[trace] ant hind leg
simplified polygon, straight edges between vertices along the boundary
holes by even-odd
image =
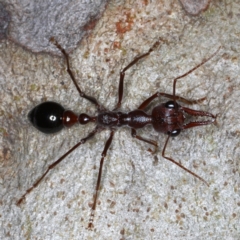
[[[82,97],[86,99],[92,103],[96,106],[98,110],[102,110],[103,108],[94,97],[89,96],[84,93],[80,88],[78,84],[70,67],[69,55],[67,53],[57,41],[54,37],[51,37],[50,40],[62,53],[66,61],[67,67],[67,71],[71,79],[80,95]]]

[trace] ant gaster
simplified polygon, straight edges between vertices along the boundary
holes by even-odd
[[[105,145],[102,153],[93,203],[91,209],[91,213],[88,226],[89,229],[93,228],[93,222],[100,186],[104,159],[112,142],[115,131],[118,127],[127,126],[131,128],[131,133],[132,137],[152,145],[157,149],[158,145],[156,141],[144,138],[137,134],[136,130],[147,125],[152,125],[155,131],[168,135],[162,151],[162,157],[172,162],[192,175],[207,184],[205,180],[173,159],[165,155],[165,151],[170,138],[179,135],[182,130],[193,127],[211,124],[216,121],[216,116],[208,112],[202,111],[198,111],[178,105],[177,100],[189,104],[196,104],[205,99],[194,100],[190,100],[180,97],[175,94],[177,80],[186,76],[201,66],[212,58],[219,50],[196,66],[184,74],[174,79],[173,84],[173,95],[161,92],[157,92],[144,101],[137,109],[127,113],[119,111],[122,101],[125,72],[141,59],[147,56],[160,44],[158,40],[148,52],[137,57],[124,68],[121,70],[118,91],[118,101],[116,106],[113,111],[106,110],[94,97],[86,95],[80,88],[70,67],[69,56],[66,52],[54,38],[49,39],[62,53],[65,58],[67,66],[67,71],[70,77],[81,97],[86,99],[96,106],[98,113],[96,116],[90,116],[87,114],[83,113],[78,116],[70,110],[66,110],[58,103],[48,101],[40,104],[31,110],[28,115],[30,122],[40,131],[47,134],[59,132],[64,127],[70,127],[77,122],[84,125],[90,122],[96,122],[96,128],[81,140],[56,161],[49,165],[47,169],[44,173],[25,193],[18,201],[16,205],[20,205],[26,195],[36,188],[48,173],[52,169],[57,165],[78,147],[93,137],[98,133],[106,129],[110,129],[110,135]],[[153,100],[161,96],[171,99],[172,100],[157,105],[149,115],[145,110]],[[185,114],[192,116],[203,116],[213,118],[210,120],[185,123]]]

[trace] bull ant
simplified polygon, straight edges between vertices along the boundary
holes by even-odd
[[[92,138],[98,133],[104,130],[110,129],[110,135],[105,145],[102,153],[93,203],[91,209],[91,213],[88,226],[89,229],[93,228],[93,223],[101,180],[104,160],[108,150],[112,142],[114,134],[117,128],[124,126],[130,127],[132,137],[152,145],[157,149],[158,145],[156,141],[144,138],[137,134],[137,130],[147,125],[151,125],[155,131],[166,134],[167,136],[162,152],[162,157],[172,162],[181,168],[208,185],[204,179],[171,158],[165,155],[165,151],[170,138],[179,135],[181,131],[190,128],[215,123],[216,116],[208,112],[195,110],[181,106],[177,101],[189,104],[196,104],[206,99],[204,98],[197,100],[188,100],[182,97],[176,95],[176,84],[178,80],[188,75],[214,57],[219,50],[190,70],[182,75],[174,79],[173,84],[173,93],[169,94],[161,92],[157,92],[141,103],[138,108],[128,113],[120,111],[123,95],[123,91],[125,72],[141,59],[147,56],[160,44],[158,40],[148,52],[137,57],[124,68],[121,70],[118,91],[118,101],[113,111],[106,110],[94,97],[86,95],[80,88],[70,67],[69,56],[66,52],[54,38],[49,39],[62,53],[65,59],[67,66],[67,71],[80,96],[84,98],[96,106],[98,112],[96,116],[90,116],[87,114],[83,113],[78,116],[70,110],[65,110],[60,104],[49,101],[41,103],[29,112],[28,117],[33,126],[43,133],[49,134],[58,132],[65,127],[70,127],[77,123],[84,125],[90,122],[96,123],[96,127],[86,137],[81,139],[80,141],[57,160],[48,166],[47,170],[44,173],[22,196],[17,203],[18,206],[31,191],[39,185],[50,170],[56,166],[72,152],[81,145],[85,143]],[[153,100],[162,96],[171,99],[164,103],[159,104],[153,108],[151,113],[147,113],[145,110]],[[186,115],[198,117],[198,116],[209,117],[211,120],[203,121],[185,122]]]

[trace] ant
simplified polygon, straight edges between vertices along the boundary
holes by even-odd
[[[144,138],[137,134],[137,130],[147,125],[152,125],[155,131],[166,134],[167,136],[162,152],[162,157],[172,162],[181,168],[208,185],[204,179],[171,158],[165,155],[165,151],[170,138],[179,135],[182,130],[198,126],[211,124],[216,122],[216,116],[208,112],[203,111],[199,111],[184,107],[177,103],[177,100],[189,104],[196,104],[206,99],[205,97],[198,100],[188,100],[175,94],[176,90],[176,84],[178,80],[186,76],[204,64],[217,54],[220,48],[215,53],[187,72],[173,80],[173,94],[169,94],[162,92],[157,92],[141,103],[138,108],[130,112],[126,113],[119,110],[121,106],[123,95],[123,89],[125,72],[140,60],[150,54],[160,43],[158,40],[149,51],[137,57],[124,68],[120,71],[120,75],[118,91],[118,101],[113,111],[106,110],[94,97],[86,95],[80,88],[70,67],[69,55],[53,37],[50,40],[62,53],[65,59],[67,67],[67,71],[70,77],[81,97],[84,98],[96,106],[98,112],[96,116],[90,116],[84,113],[77,115],[69,110],[65,110],[60,104],[49,101],[41,103],[29,112],[28,118],[35,128],[44,133],[49,134],[58,132],[65,127],[71,127],[77,122],[84,125],[90,122],[96,123],[95,129],[89,133],[86,137],[81,139],[78,143],[69,150],[57,160],[48,166],[47,170],[44,173],[22,196],[17,202],[17,205],[20,205],[27,195],[35,188],[39,185],[47,174],[51,170],[77,148],[92,138],[98,133],[106,129],[110,129],[110,135],[104,147],[101,157],[94,198],[92,206],[88,227],[90,230],[94,227],[93,223],[102,175],[103,163],[113,139],[114,134],[117,128],[124,126],[130,127],[132,137],[152,145],[157,149],[158,145],[156,141]],[[169,101],[159,104],[153,108],[152,113],[148,114],[145,110],[153,100],[161,96],[171,99]],[[210,120],[185,123],[186,115],[195,116],[203,116],[213,118]]]

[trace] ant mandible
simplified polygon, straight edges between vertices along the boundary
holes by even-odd
[[[57,160],[48,166],[47,170],[44,173],[22,196],[17,202],[18,206],[32,190],[37,187],[47,174],[52,169],[57,165],[78,147],[93,137],[98,133],[106,129],[110,129],[110,135],[104,147],[101,157],[93,204],[91,208],[91,213],[88,226],[89,229],[93,228],[93,223],[101,180],[104,159],[112,142],[116,128],[127,126],[131,128],[131,133],[132,137],[152,145],[157,149],[158,145],[156,141],[144,138],[137,134],[136,130],[142,128],[147,125],[152,125],[155,131],[168,135],[162,151],[162,157],[172,162],[206,184],[209,185],[204,179],[180,164],[173,159],[165,155],[165,151],[170,138],[179,135],[182,130],[198,126],[213,124],[216,120],[216,116],[208,112],[202,111],[198,111],[178,105],[177,100],[189,104],[195,104],[206,99],[190,100],[180,97],[175,94],[176,90],[176,84],[178,80],[186,76],[201,66],[212,58],[218,52],[220,48],[212,55],[190,70],[182,75],[174,79],[173,84],[173,95],[161,92],[157,92],[143,102],[137,109],[127,113],[119,111],[122,101],[125,72],[141,59],[147,56],[161,43],[158,40],[149,51],[137,57],[124,68],[121,70],[118,91],[118,101],[116,106],[113,111],[106,110],[94,97],[86,95],[80,88],[70,67],[69,56],[57,41],[53,37],[49,40],[63,53],[67,66],[67,71],[70,77],[81,97],[86,99],[96,106],[98,113],[95,117],[83,113],[78,116],[70,110],[65,110],[60,104],[49,101],[41,103],[29,112],[28,118],[33,125],[40,131],[47,134],[59,132],[64,127],[71,127],[77,122],[84,125],[90,122],[96,123],[95,129],[82,139],[62,156]],[[146,113],[145,110],[153,100],[161,96],[171,99],[171,100],[157,105],[153,109],[151,114]],[[212,118],[212,120],[191,122],[185,123],[186,114],[193,116],[203,116]]]

